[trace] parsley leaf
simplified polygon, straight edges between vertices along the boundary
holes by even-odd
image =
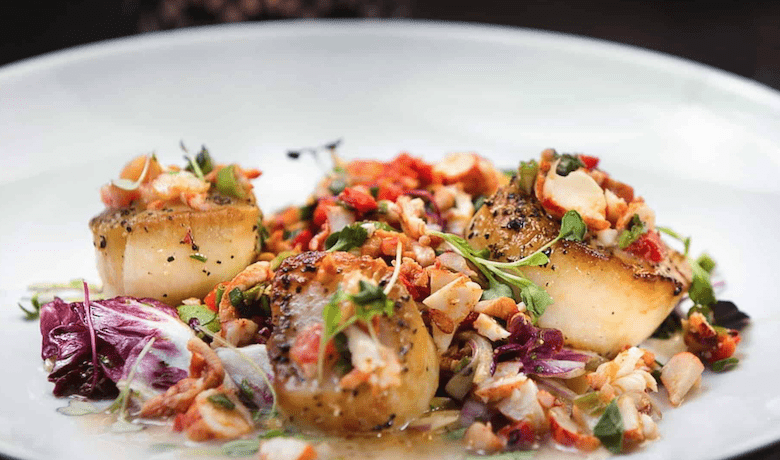
[[[693,274],[693,277],[691,285],[689,289],[689,297],[694,303],[706,306],[714,304],[716,300],[711,282],[709,273],[705,270],[695,261],[689,259]]]
[[[361,246],[368,237],[368,232],[360,223],[356,223],[343,228],[341,231],[332,233],[325,241],[325,245],[327,252],[342,251],[347,251],[353,248]]]
[[[615,454],[619,454],[622,450],[623,444],[623,421],[616,403],[616,399],[613,399],[607,407],[594,428],[593,433],[609,451]]]
[[[633,214],[630,225],[626,230],[625,228],[618,237],[618,244],[621,249],[625,249],[640,238],[648,230],[637,214]]]
[[[668,235],[669,236],[683,243],[684,247],[684,256],[688,256],[691,239],[691,237],[683,237],[679,234],[673,230],[667,227],[656,227],[657,230]]]
[[[711,274],[714,269],[716,265],[715,261],[707,254],[705,253],[696,258],[696,263],[704,270],[708,273]]]
[[[363,307],[356,309],[356,314],[362,319],[366,318],[369,319],[375,312],[391,315],[394,303],[390,300],[379,286],[360,279],[359,283],[360,291],[356,294],[351,296],[351,300],[357,305]]]
[[[527,194],[532,193],[539,167],[538,163],[534,159],[526,162],[521,162],[518,169],[518,174],[519,188]]]

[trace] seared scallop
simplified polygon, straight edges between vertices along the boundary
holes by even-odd
[[[186,297],[203,297],[219,282],[229,280],[254,260],[258,233],[258,220],[261,215],[253,196],[243,199],[228,197],[212,190],[205,199],[210,209],[196,210],[182,204],[171,204],[159,210],[144,209],[134,205],[118,209],[107,209],[90,221],[96,253],[98,270],[107,296],[126,295],[136,297],[150,297],[176,306]]]
[[[666,257],[657,264],[634,256],[617,248],[607,248],[594,244],[561,240],[550,248],[550,262],[544,267],[524,267],[520,270],[530,279],[548,291],[554,301],[539,319],[540,326],[562,330],[568,346],[613,356],[625,347],[637,345],[651,334],[671,311],[686,291],[691,279],[690,268],[681,254],[666,247]],[[532,253],[557,236],[560,226],[559,221],[548,214],[534,196],[521,191],[516,180],[489,198],[475,215],[467,231],[468,242],[476,249],[488,248],[492,259],[506,261],[517,260]]]
[[[318,355],[323,325],[323,310],[337,291],[348,292],[356,285],[380,287],[388,284],[393,271],[384,261],[366,256],[358,257],[345,253],[307,252],[285,260],[276,273],[272,287],[272,304],[274,331],[268,343],[269,354],[274,370],[274,383],[280,407],[299,424],[331,431],[351,432],[399,428],[426,411],[438,385],[439,366],[433,342],[425,327],[416,303],[399,283],[395,283],[387,297],[393,305],[392,314],[375,316],[369,325],[359,320],[345,329],[340,342],[331,350],[330,341],[325,350],[338,356],[323,362],[320,373]],[[342,311],[342,321],[349,317]]]

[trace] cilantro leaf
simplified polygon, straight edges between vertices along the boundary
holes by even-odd
[[[514,293],[512,289],[509,285],[498,282],[493,278],[489,280],[489,288],[483,291],[482,295],[480,300],[490,300],[495,299],[501,297],[505,297],[514,298]]]
[[[621,249],[625,249],[640,238],[648,230],[637,214],[634,214],[630,222],[630,226],[626,229],[622,231],[618,237],[618,244]]]
[[[341,231],[332,233],[325,241],[325,245],[327,252],[343,251],[347,251],[353,248],[362,246],[362,245],[368,237],[368,232],[360,223],[356,223],[343,228]]]
[[[696,260],[696,263],[705,271],[710,274],[711,274],[715,267],[716,263],[708,254],[704,253],[699,256]]]
[[[350,296],[351,300],[359,306],[364,307],[356,309],[356,314],[362,319],[366,321],[377,314],[383,314],[391,315],[394,304],[387,296],[379,286],[360,279],[359,284],[360,290],[357,294]]]
[[[522,299],[526,306],[527,311],[530,312],[535,320],[542,316],[545,311],[547,306],[551,305],[553,301],[552,297],[541,287],[530,282],[529,284],[521,288],[520,293]]]
[[[609,451],[615,454],[619,454],[622,450],[623,446],[623,421],[616,403],[616,399],[613,399],[607,407],[594,428],[593,433]]]
[[[193,324],[204,327],[215,333],[220,331],[220,323],[216,313],[204,305],[182,305],[176,308],[180,319],[186,324],[193,326]]]

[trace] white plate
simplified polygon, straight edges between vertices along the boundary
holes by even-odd
[[[780,195],[780,96],[759,85],[697,64],[633,48],[555,34],[484,26],[406,22],[281,22],[188,30],[137,37],[72,49],[0,69],[0,147],[5,165],[0,170],[0,281],[4,343],[0,355],[7,376],[0,381],[0,452],[26,458],[98,458],[102,449],[129,456],[145,451],[103,433],[103,429],[53,412],[64,403],[53,398],[39,359],[40,340],[36,324],[23,322],[14,304],[28,283],[84,277],[97,280],[87,220],[102,209],[97,191],[132,155],[155,150],[165,163],[180,163],[179,139],[194,148],[205,142],[215,157],[261,167],[265,175],[255,183],[260,200],[266,210],[305,197],[318,173],[313,161],[288,162],[284,151],[344,137],[343,155],[388,157],[404,149],[433,159],[453,150],[475,150],[508,167],[549,147],[601,156],[604,168],[630,183],[656,209],[659,222],[694,236],[693,252],[708,250],[717,260],[728,285],[725,295],[754,317],[738,353],[742,361],[736,371],[704,378],[703,389],[677,409],[668,411],[660,424],[662,439],[632,456],[638,459],[661,458],[712,459],[734,455],[780,439],[780,369],[780,322],[777,278]]]

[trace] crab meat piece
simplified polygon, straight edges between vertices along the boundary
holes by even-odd
[[[430,287],[430,292],[433,293],[440,290],[440,289],[457,279],[465,276],[462,274],[434,267],[429,267],[425,270],[429,273]]]
[[[473,270],[469,266],[465,258],[462,256],[454,252],[445,252],[436,258],[439,263],[440,263],[441,267],[445,268],[454,272],[460,273],[465,275],[472,279],[476,279],[479,275]]]
[[[468,450],[484,453],[491,453],[503,450],[504,442],[494,433],[490,421],[486,424],[479,422],[474,422],[466,431],[464,435],[463,440]]]
[[[474,311],[505,320],[517,313],[525,311],[525,306],[522,302],[518,304],[508,297],[500,297],[487,300],[482,300],[475,306]]]
[[[492,376],[477,384],[474,394],[484,402],[496,401],[505,398],[510,397],[513,391],[525,384],[528,380],[525,374],[520,373],[523,364],[516,362],[505,362],[497,365],[496,370]]]
[[[620,353],[611,361],[601,364],[595,372],[587,375],[588,384],[594,389],[599,390],[608,385],[608,389],[615,390],[616,394],[621,394],[628,391],[643,391],[647,389],[657,392],[657,383],[650,373],[645,360],[647,352],[637,347],[632,347]]]
[[[446,231],[459,235],[463,235],[468,224],[475,211],[474,205],[472,201],[471,195],[456,189],[454,200],[454,206],[443,212],[443,217],[447,223]]]
[[[474,308],[482,295],[482,290],[478,283],[470,281],[466,276],[460,276],[423,300],[423,302],[429,309],[431,320],[445,333],[453,332],[458,324],[463,321]]]
[[[251,415],[234,394],[221,388],[204,390],[196,398],[186,413],[178,416],[175,421],[174,428],[178,431],[184,431],[189,439],[195,441],[205,441],[213,439],[234,439],[250,432],[254,429]],[[217,403],[214,398],[221,398],[217,401],[226,401]]]
[[[595,232],[597,239],[598,243],[606,247],[613,247],[618,245],[618,238],[619,232],[614,229],[610,228]]]
[[[629,224],[634,215],[637,215],[647,229],[652,230],[655,228],[655,213],[644,201],[641,197],[639,197],[629,204],[627,209],[622,216],[617,221],[614,228],[621,229],[626,228]]]
[[[550,409],[548,413],[549,415],[552,437],[558,443],[567,446],[572,446],[584,451],[591,451],[597,448],[600,444],[599,440],[576,423],[566,411],[567,410],[559,405]]]
[[[444,183],[448,185],[457,183],[462,185],[465,192],[474,196],[494,193],[501,183],[501,172],[496,170],[490,162],[474,153],[454,153],[448,155],[441,161],[433,166],[433,172],[441,175]]]
[[[240,318],[237,310],[231,303],[229,293],[236,288],[243,292],[261,283],[269,282],[273,276],[269,262],[263,261],[249,265],[224,286],[224,293],[218,307],[221,327],[220,335],[229,343],[235,346],[242,346],[252,343],[253,339],[259,328],[257,324],[246,318]]]
[[[624,442],[635,443],[641,442],[644,438],[644,432],[640,418],[640,415],[634,404],[634,402],[632,398],[626,395],[623,395],[617,398],[617,405],[623,424],[623,432]]]
[[[331,232],[336,232],[340,231],[345,227],[355,223],[355,214],[341,206],[333,205],[326,208],[327,223],[329,223]]]
[[[700,359],[690,352],[682,352],[673,356],[663,367],[661,371],[661,381],[668,392],[669,400],[673,406],[677,406],[681,403],[686,394],[695,386],[699,384],[704,367]]]
[[[613,225],[628,211],[628,205],[623,198],[620,197],[610,190],[605,190],[604,193],[606,205],[606,219]]]
[[[492,341],[496,341],[504,339],[510,336],[510,333],[505,329],[493,318],[483,313],[479,313],[478,317],[474,322],[474,327],[480,335],[484,336]]]
[[[520,385],[512,390],[510,397],[504,399],[497,403],[496,407],[501,413],[514,422],[527,421],[534,429],[539,430],[545,423],[545,413],[538,399],[538,389],[533,380],[528,379]]]
[[[430,246],[424,246],[416,242],[412,242],[411,245],[412,251],[414,254],[414,259],[423,267],[431,266],[434,262],[436,257],[435,251]]]
[[[293,438],[277,437],[262,442],[259,449],[259,460],[314,460],[318,458],[318,454],[308,442]]]
[[[399,208],[399,216],[401,225],[403,232],[413,239],[417,240],[428,231],[426,223],[422,218],[425,214],[425,204],[423,200],[419,198],[412,198],[403,194],[395,201]]]
[[[369,376],[367,380],[373,388],[382,389],[401,385],[400,375],[403,370],[396,355],[388,347],[376,342],[365,331],[354,325],[347,328],[344,332],[348,339],[348,345],[351,355],[351,361],[355,370]]]
[[[563,215],[567,210],[577,210],[589,227],[595,230],[601,230],[610,227],[610,223],[606,220],[606,212],[607,204],[604,192],[598,184],[588,173],[583,170],[572,171],[567,176],[560,176],[555,172],[559,159],[552,164],[547,175],[542,177],[542,186],[537,188],[537,193],[545,208],[551,208],[555,214]]]

